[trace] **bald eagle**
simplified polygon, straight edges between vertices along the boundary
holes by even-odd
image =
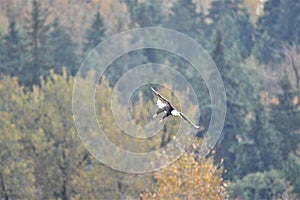
[[[151,89],[158,98],[157,103],[158,109],[153,117],[154,118],[159,114],[163,112],[165,113],[165,114],[160,121],[161,122],[166,118],[170,116],[178,116],[184,119],[185,120],[195,128],[197,129],[201,129],[203,128],[202,126],[198,126],[196,125],[190,120],[181,112],[176,109],[170,102],[169,100],[160,94],[155,90],[151,87],[150,87]]]

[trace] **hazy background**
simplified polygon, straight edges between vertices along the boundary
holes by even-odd
[[[0,0],[0,199],[199,199],[300,199],[300,151],[299,142],[300,114],[299,110],[300,84],[300,2],[293,0],[269,0],[265,1],[245,0],[209,0],[203,1],[181,0],[163,1],[121,0],[45,0],[41,1],[29,0]],[[203,132],[198,133],[199,138],[187,153],[173,165],[157,172],[140,175],[117,172],[101,164],[87,152],[77,135],[72,115],[72,92],[75,75],[83,59],[98,44],[115,33],[137,27],[147,26],[165,27],[179,31],[193,38],[207,50],[217,65],[223,79],[227,96],[227,115],[222,137],[210,156],[198,161],[197,156]],[[140,152],[161,148],[171,141],[178,127],[178,119],[169,119],[160,135],[145,141],[131,140],[120,131],[113,121],[110,109],[110,96],[115,83],[124,73],[134,66],[125,64],[129,58],[132,65],[154,62],[174,65],[185,76],[194,78],[185,67],[187,62],[165,52],[151,49],[133,52],[123,56],[108,68],[96,92],[97,114],[103,128],[113,142],[124,148],[132,148]],[[151,107],[155,99],[146,88],[140,88],[131,101],[131,113],[134,121],[138,124],[144,124],[149,118],[147,107]],[[201,118],[197,121],[207,129],[212,111],[203,107],[211,102],[205,84],[201,83],[195,88],[200,102]],[[166,88],[162,87],[158,90],[175,102],[179,100]],[[182,91],[182,102],[186,91]]]

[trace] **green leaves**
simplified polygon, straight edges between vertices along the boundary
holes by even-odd
[[[289,0],[281,1],[283,0],[270,0],[265,3],[264,10],[264,14],[258,19],[255,37],[256,42],[254,54],[259,61],[264,63],[273,62],[277,62],[281,59],[276,58],[276,52],[279,51],[284,43],[292,44],[293,43],[299,44],[300,42],[299,36],[300,34],[299,26],[295,25],[300,23],[299,18],[300,3]]]
[[[290,199],[294,198],[288,193],[289,189],[288,185],[281,176],[278,171],[273,170],[268,172],[260,172],[249,174],[242,179],[231,185],[230,187],[233,191],[231,198],[240,199],[250,200],[271,199],[283,199],[285,198]]]
[[[284,164],[283,169],[283,174],[286,179],[293,187],[293,191],[298,194],[300,194],[300,178],[296,175],[300,174],[300,159],[299,150],[295,152],[290,154],[288,158],[288,161]]]
[[[199,41],[201,39],[201,34],[203,33],[204,23],[203,24],[204,18],[203,13],[197,11],[197,4],[196,4],[191,0],[185,1],[187,0],[179,0],[175,2],[174,3],[170,9],[170,13],[167,17],[167,21],[165,22],[165,26],[167,27],[186,34],[195,39]]]
[[[238,8],[242,6],[241,1],[231,0],[226,0],[222,1],[213,1],[206,18],[211,23],[207,23],[206,31],[207,33],[207,37],[212,34],[216,31],[222,33],[223,43],[224,47],[230,51],[236,44],[239,51],[239,53],[242,58],[246,58],[250,55],[253,45],[252,35],[254,30],[253,26],[250,22],[250,18],[245,9]]]
[[[297,149],[297,147],[300,143],[300,139],[298,131],[299,131],[299,127],[298,123],[300,119],[300,115],[298,106],[294,99],[298,99],[297,95],[297,91],[293,89],[287,77],[286,74],[280,84],[283,93],[277,95],[278,100],[278,104],[273,104],[271,114],[270,112],[271,117],[271,121],[274,125],[277,131],[279,131],[282,142],[280,146],[282,153],[284,159],[287,159],[290,152]]]

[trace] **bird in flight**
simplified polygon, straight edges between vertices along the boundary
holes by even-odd
[[[165,114],[161,120],[160,119],[160,123],[166,118],[170,116],[177,116],[181,117],[185,120],[195,128],[198,129],[203,128],[202,126],[198,126],[196,125],[190,120],[181,112],[176,109],[170,102],[169,100],[160,94],[155,90],[151,87],[150,87],[152,91],[153,91],[156,96],[158,96],[157,105],[159,109],[158,109],[153,117],[154,118],[159,114],[163,112],[165,113]],[[162,102],[163,101],[165,102]]]

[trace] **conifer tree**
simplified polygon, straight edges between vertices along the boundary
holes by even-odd
[[[281,41],[287,42],[287,43],[291,44],[293,43],[300,44],[300,30],[299,26],[300,22],[300,3],[299,1],[285,0],[281,2],[280,11],[281,9],[280,15],[278,21],[279,28],[278,29],[278,33]]]
[[[278,40],[278,21],[280,14],[281,0],[270,0],[272,1],[267,1],[264,6],[264,14],[259,18],[257,22],[257,26],[255,36],[256,44],[254,50],[254,55],[255,53],[257,59],[262,62],[268,62],[274,59],[274,51],[276,48],[277,50],[280,44]]]
[[[220,140],[220,144],[217,148],[216,160],[224,159],[224,166],[228,173],[224,175],[227,178],[232,178],[237,174],[237,169],[234,163],[237,162],[237,157],[239,146],[238,137],[244,137],[249,130],[250,130],[249,121],[246,116],[252,111],[251,101],[255,98],[252,94],[254,93],[254,88],[243,68],[241,56],[240,56],[237,45],[234,45],[230,50],[224,47],[223,32],[218,31],[216,35],[216,45],[211,54],[211,55],[217,66],[221,74],[224,84],[226,92],[227,107],[226,112],[227,114],[222,136]]]
[[[273,104],[271,114],[270,112],[271,117],[270,121],[274,126],[276,130],[280,133],[281,141],[280,146],[282,153],[283,159],[287,160],[289,153],[290,153],[298,147],[296,146],[300,143],[299,130],[299,126],[300,114],[298,106],[298,101],[297,92],[292,87],[286,74],[285,75],[280,84],[283,93],[279,93],[276,95],[278,99],[278,104]]]
[[[61,73],[62,71],[62,67],[66,67],[66,68],[71,74],[75,74],[76,72],[76,65],[78,64],[77,57],[75,52],[76,50],[76,46],[69,35],[66,32],[64,28],[59,23],[58,19],[56,19],[52,25],[52,31],[50,35],[53,40],[54,46],[53,44],[54,49],[52,57],[53,57],[53,61],[55,65],[54,69],[56,73],[57,72]]]
[[[231,199],[257,200],[264,199],[298,199],[293,195],[291,193],[288,184],[281,175],[279,171],[275,170],[267,171],[261,172],[251,173],[241,179],[238,180],[230,185],[230,188],[232,192],[230,198]]]
[[[201,38],[203,31],[204,18],[203,14],[197,11],[197,6],[194,2],[193,0],[179,0],[174,2],[173,6],[171,8],[171,12],[169,16],[167,16],[167,20],[164,25],[168,28],[174,29],[174,30],[182,32],[199,41],[199,40],[202,41]]]
[[[256,38],[255,55],[258,60],[265,63],[272,62],[279,62],[281,57],[275,57],[277,52],[281,49],[281,46],[285,43],[291,44],[293,43],[300,44],[300,31],[299,26],[296,25],[300,23],[300,3],[288,0],[284,1],[280,0],[270,0],[265,3],[264,8],[264,14],[258,19],[255,38]]]
[[[143,27],[160,26],[162,23],[164,19],[163,8],[162,1],[158,1],[156,0],[152,2],[149,1],[141,2],[134,4],[130,4],[128,5],[133,7],[134,13],[130,13],[131,17],[131,26],[134,27]]]
[[[280,147],[282,140],[280,137],[279,132],[275,130],[274,126],[270,123],[269,118],[266,110],[260,102],[259,100],[255,105],[253,112],[254,117],[251,121],[251,130],[244,135],[238,138],[239,145],[237,157],[235,165],[236,167],[236,176],[241,177],[251,173],[257,172],[261,172],[274,169],[280,169],[282,165],[283,161],[282,154]]]
[[[91,26],[87,31],[85,37],[84,45],[83,50],[84,54],[88,53],[90,51],[94,48],[101,42],[104,40],[105,36],[106,29],[103,18],[102,17],[100,11],[99,11],[95,14],[93,22]]]
[[[136,27],[135,26],[135,20],[137,19],[136,14],[137,14],[136,10],[139,3],[138,0],[124,0],[125,3],[127,7],[127,9],[129,12],[131,21],[130,26],[132,28]]]
[[[51,67],[53,67],[53,58],[50,56],[53,50],[52,41],[50,37],[51,26],[47,23],[47,19],[49,14],[47,10],[43,8],[41,2],[36,0],[33,0],[32,4],[32,8],[31,12],[27,16],[24,29],[25,31],[24,36],[26,52],[26,63],[22,75],[20,79],[21,83],[26,85],[39,84],[41,76],[47,76]]]
[[[6,71],[4,73],[8,75],[15,76],[21,75],[22,73],[24,62],[24,57],[22,40],[21,35],[19,31],[16,26],[16,21],[15,17],[11,16],[9,19],[9,23],[8,32],[4,37],[5,56],[5,60],[4,63],[6,67]]]
[[[286,179],[291,185],[293,188],[293,192],[297,193],[299,197],[300,195],[300,177],[297,175],[300,174],[300,157],[299,146],[294,152],[290,154],[288,159],[286,163],[285,163],[282,172],[283,170],[283,174]]]
[[[0,33],[0,73],[5,73],[7,70],[4,64],[6,59],[5,56],[5,50],[4,46],[1,31]]]
[[[240,55],[243,59],[249,56],[251,52],[253,45],[252,37],[253,35],[253,26],[251,25],[249,15],[246,10],[242,6],[242,0],[225,0],[223,1],[213,1],[206,17],[207,20],[211,22],[206,26],[206,32],[207,36],[212,34],[217,30],[221,31],[223,35],[223,42],[225,49],[232,49],[235,43],[239,49]]]

